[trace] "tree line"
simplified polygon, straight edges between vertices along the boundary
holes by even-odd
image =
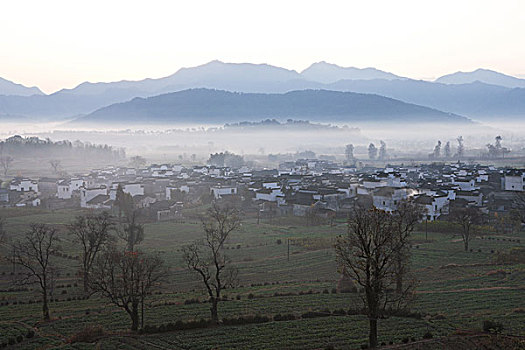
[[[0,142],[0,156],[5,157],[20,157],[37,156],[54,157],[74,155],[91,156],[101,157],[104,159],[121,159],[126,157],[124,148],[115,148],[109,145],[93,144],[89,142],[82,142],[78,140],[73,142],[68,140],[58,141],[53,141],[48,138],[42,139],[35,137],[23,137],[19,135],[14,135]]]

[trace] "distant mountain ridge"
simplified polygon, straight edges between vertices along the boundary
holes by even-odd
[[[8,80],[0,77],[0,95],[4,95],[8,96],[15,95],[20,96],[43,95],[43,92],[37,87],[27,87],[21,84],[18,84]]]
[[[447,84],[469,84],[477,81],[488,84],[502,86],[510,88],[525,88],[525,79],[522,79],[507,75],[491,70],[481,68],[471,72],[458,72],[443,76],[435,80],[437,82]]]
[[[352,122],[358,121],[377,122],[428,122],[451,123],[471,123],[469,119],[456,115],[376,95],[322,90],[308,90],[294,91],[282,94],[236,93],[226,91],[205,89],[192,89],[146,98],[136,98],[130,101],[105,107],[74,121],[75,124],[94,124],[98,125],[111,124],[182,123],[186,122],[215,123],[220,124],[243,121],[258,121],[262,119],[275,118],[279,119],[296,118],[325,122],[329,121]]]
[[[325,84],[332,83],[342,80],[363,80],[384,79],[388,80],[401,79],[406,79],[391,73],[382,71],[375,68],[366,68],[344,67],[322,61],[313,64],[300,73],[303,78],[310,81],[320,82]]]

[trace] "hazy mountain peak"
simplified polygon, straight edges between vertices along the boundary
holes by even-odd
[[[0,95],[13,95],[24,96],[39,95],[43,95],[43,92],[37,87],[27,87],[21,84],[18,84],[8,80],[0,77]]]
[[[447,84],[469,84],[477,81],[488,84],[502,86],[512,88],[521,88],[525,87],[525,79],[521,79],[498,72],[489,69],[479,68],[470,72],[465,72],[459,71],[451,74],[445,75],[435,80],[437,82]]]
[[[313,64],[301,72],[301,75],[308,80],[324,83],[332,83],[341,80],[363,80],[384,79],[388,80],[399,79],[403,79],[402,77],[370,67],[366,68],[346,67],[342,67],[338,65],[324,61],[313,63]]]
[[[248,63],[226,63],[219,60],[214,60],[204,64],[194,67],[181,68],[177,72],[166,79],[172,79],[183,80],[190,80],[195,81],[212,80],[218,78],[225,79],[235,79],[243,80],[250,79],[272,81],[274,80],[283,81],[300,78],[300,75],[294,70],[290,70],[280,67],[274,66],[264,63],[260,64]]]

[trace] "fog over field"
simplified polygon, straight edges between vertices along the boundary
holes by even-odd
[[[134,125],[130,128],[121,127],[101,128],[78,127],[74,128],[67,124],[57,122],[51,123],[5,123],[0,134],[0,139],[18,134],[22,136],[36,136],[57,141],[66,140],[88,142],[126,148],[128,155],[141,155],[159,161],[176,161],[181,154],[188,159],[194,153],[201,159],[205,159],[209,154],[226,150],[249,157],[280,153],[294,153],[306,150],[314,151],[317,155],[344,156],[344,146],[349,143],[356,145],[356,156],[366,159],[366,149],[371,142],[378,144],[381,139],[387,143],[389,150],[389,159],[395,163],[395,158],[425,160],[437,141],[441,140],[444,144],[450,140],[452,148],[456,147],[456,138],[461,135],[471,156],[477,157],[497,135],[502,136],[504,145],[513,151],[509,157],[522,157],[525,144],[525,124],[513,123],[476,123],[466,126],[449,126],[431,123],[402,125],[395,123],[366,123],[362,122],[351,125],[341,123],[291,122],[284,120],[281,125],[276,124],[262,125],[204,125],[200,124],[168,125]]]

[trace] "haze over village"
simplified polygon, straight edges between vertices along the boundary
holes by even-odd
[[[0,72],[0,348],[39,349],[525,349],[525,186],[525,96],[524,5],[518,0],[423,3],[413,0],[367,4],[337,1],[316,4],[291,1],[260,4],[235,1],[177,4],[165,1],[78,4],[54,1],[2,4]]]

